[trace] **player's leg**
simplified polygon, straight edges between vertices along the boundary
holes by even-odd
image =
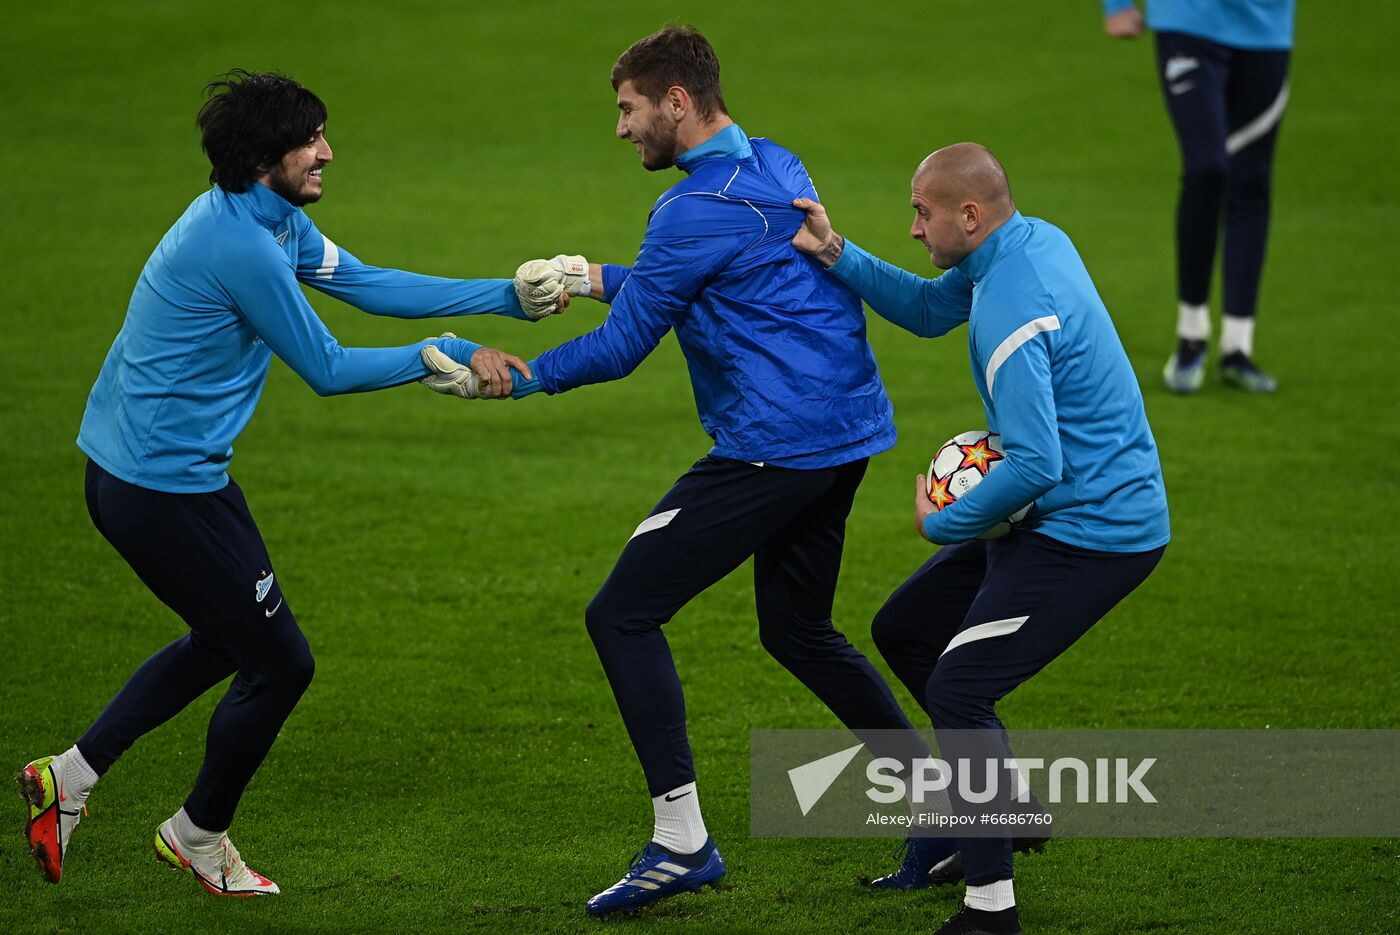
[[[240,794],[311,678],[312,662],[306,643],[277,585],[265,546],[236,483],[209,494],[168,494],[132,486],[91,467],[97,526],[155,594],[185,620],[193,632],[156,655],[137,671],[75,747],[104,770],[137,738],[173,715],[209,687],[236,670],[238,675],[211,722],[204,766],[188,801],[157,837],[157,853],[195,874],[208,889],[228,895],[276,893],[276,886],[248,870],[225,835]]]
[[[205,756],[196,781],[182,808],[158,828],[153,844],[159,858],[189,873],[211,893],[229,896],[277,895],[278,885],[248,868],[226,834],[246,786],[261,765],[286,720],[313,678],[315,661],[276,578],[272,562],[240,489],[232,481],[206,504],[203,517],[218,550],[210,556],[199,598],[201,611],[188,611],[187,619],[197,619],[200,632],[237,666],[235,678],[212,716],[207,730]]]
[[[1225,204],[1224,287],[1224,313],[1221,341],[1221,377],[1228,383],[1253,392],[1272,392],[1278,387],[1273,377],[1257,368],[1253,359],[1253,338],[1256,308],[1268,234],[1273,159],[1279,127],[1287,103],[1289,54],[1287,50],[1254,51],[1236,50],[1232,53],[1227,90],[1227,102],[1230,132],[1225,143],[1230,162]]]
[[[986,569],[986,542],[974,540],[942,547],[894,591],[877,613],[872,624],[872,637],[883,658],[925,712],[927,684],[941,653],[961,625],[982,584]]]
[[[953,788],[957,788],[956,764],[961,760],[980,762],[989,757],[999,763],[1012,755],[994,706],[1000,699],[1060,655],[1151,574],[1165,549],[1141,553],[1106,553],[1076,548],[1039,534],[1022,531],[989,543],[986,581],[961,628],[944,651],[927,686],[927,701],[942,756],[954,768]],[[1010,838],[964,838],[959,842],[962,867],[968,887],[963,918],[992,931],[1017,929],[1012,879],[1012,843]],[[967,806],[953,796],[954,808],[960,811],[1009,810],[1010,789],[1002,782],[997,798],[985,806]]]
[[[857,487],[866,472],[866,459],[822,471],[796,472],[807,476],[798,480],[823,482],[827,487],[794,520],[782,527],[754,553],[754,579],[760,641],[769,654],[809,689],[851,730],[912,731],[912,727],[881,675],[833,624],[832,609],[844,542],[845,525]]]
[[[1228,50],[1207,40],[1177,32],[1157,32],[1155,38],[1160,80],[1181,153],[1182,171],[1176,218],[1176,246],[1178,302],[1177,345],[1162,374],[1169,389],[1179,393],[1194,392],[1201,385],[1211,324],[1207,303],[1228,170],[1225,142],[1227,133],[1225,93]]]
[[[683,693],[662,628],[686,602],[741,565],[774,530],[788,523],[807,501],[788,476],[804,472],[781,472],[727,459],[705,457],[680,478],[633,533],[610,574],[586,611],[587,625],[647,781],[655,816],[653,835],[638,864],[623,879],[588,902],[587,910],[597,915],[632,910],[660,898],[713,881],[724,873],[724,865],[707,833],[699,808],[692,755],[687,736]]]
[[[892,594],[875,617],[871,631],[881,655],[926,712],[926,686],[941,654],[963,622],[982,585],[986,570],[986,542],[975,540],[943,547]],[[872,885],[904,889],[956,883],[963,879],[961,857],[944,842],[911,839],[902,854],[901,866],[895,873],[875,880]],[[1032,833],[1012,839],[1017,852],[1042,850],[1046,837]]]
[[[235,670],[233,662],[211,645],[198,631],[191,631],[154,654],[135,671],[80,739],[64,753],[34,761],[21,770],[21,789],[29,804],[28,835],[32,851],[42,871],[54,883],[60,879],[68,840],[84,813],[86,799],[96,782],[137,738],[163,723]],[[126,484],[89,461],[86,471],[85,492],[90,517],[100,533],[113,545],[157,598],[180,613],[182,584],[197,572],[193,564],[188,512],[190,499]]]
[[[754,555],[754,580],[761,641],[767,651],[814,694],[876,755],[909,763],[930,756],[926,743],[914,730],[879,671],[834,627],[832,612],[844,541],[845,525],[856,490],[868,465],[864,459],[822,472],[805,472],[815,481],[822,473],[830,477],[829,486],[791,523],[777,531]],[[957,844],[951,839],[912,833],[899,847],[900,866],[893,872],[872,881],[872,886],[891,890],[928,887],[928,870],[952,854]]]

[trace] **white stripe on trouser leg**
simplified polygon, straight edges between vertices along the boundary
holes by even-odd
[[[1028,616],[1021,616],[976,625],[960,632],[950,641],[941,655],[945,655],[955,649],[970,642],[1012,634],[1018,630],[1028,620]]]
[[[679,508],[651,515],[639,525],[629,539],[667,526],[680,512]]]
[[[1277,126],[1285,110],[1289,95],[1289,86],[1286,80],[1273,103],[1257,117],[1228,136],[1225,144],[1227,155],[1233,156],[1267,134]]]

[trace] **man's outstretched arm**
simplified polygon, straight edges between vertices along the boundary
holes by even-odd
[[[917,276],[869,254],[834,231],[823,207],[813,200],[801,198],[792,203],[807,213],[807,218],[792,241],[795,248],[810,256],[852,289],[882,317],[920,337],[936,337],[967,321],[971,311],[972,283],[961,271],[954,269],[932,279]]]
[[[377,390],[421,379],[431,372],[420,355],[423,348],[432,345],[454,360],[467,363],[495,377],[493,395],[510,391],[504,368],[520,360],[451,335],[399,347],[353,348],[341,346],[315,313],[298,285],[288,259],[270,243],[255,243],[226,255],[221,281],[234,300],[236,308],[267,346],[321,396]]]
[[[607,264],[591,263],[582,255],[561,254],[549,259],[538,259],[527,261],[518,268],[514,280],[515,294],[527,317],[540,317],[562,303],[561,311],[572,298],[587,297],[609,305],[632,271],[630,267]]]
[[[713,272],[723,267],[754,238],[754,213],[718,199],[687,198],[652,216],[642,248],[633,268],[588,263],[581,257],[559,257],[555,260],[579,260],[604,283],[604,296],[613,306],[601,326],[543,354],[530,363],[536,379],[523,381],[517,376],[512,396],[521,397],[542,390],[554,394],[585,385],[619,379],[631,373],[671,329],[673,318],[687,308]]]
[[[299,248],[296,275],[301,282],[371,314],[408,319],[447,317],[489,313],[522,319],[535,320],[562,309],[558,303],[540,313],[528,315],[523,311],[510,279],[451,279],[368,265],[324,236],[307,217],[299,231]]]

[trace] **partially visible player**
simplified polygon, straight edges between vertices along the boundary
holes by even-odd
[[[1192,394],[1202,385],[1211,323],[1207,302],[1222,215],[1224,227],[1223,274],[1224,283],[1219,372],[1225,383],[1253,392],[1274,392],[1278,382],[1256,365],[1253,355],[1254,328],[1269,222],[1273,157],[1280,123],[1288,100],[1288,73],[1293,34],[1294,0],[1147,0],[1147,24],[1154,30],[1160,80],[1183,160],[1176,224],[1178,309],[1177,344],[1162,373],[1169,390]],[[1134,38],[1143,31],[1143,16],[1132,0],[1103,0],[1106,33],[1117,38]]]
[[[529,300],[577,293],[612,302],[602,327],[545,353],[531,364],[536,378],[514,389],[517,397],[541,389],[552,394],[627,376],[672,329],[686,357],[700,417],[715,446],[680,478],[632,533],[608,578],[587,609],[586,622],[645,775],[655,814],[651,839],[624,878],[586,903],[592,914],[627,911],[719,879],[726,867],[701,815],[682,690],[662,627],[689,601],[752,557],[759,635],[763,647],[854,730],[913,730],[879,673],[833,624],[832,609],[848,514],[870,457],[895,443],[892,411],[867,340],[859,297],[789,245],[803,218],[790,201],[816,193],[800,159],[770,140],[749,137],[730,117],[722,97],[717,56],[707,39],[690,27],[668,27],[633,44],[613,65],[618,137],[633,145],[646,170],[681,169],[687,175],[656,201],[634,267],[600,266],[573,255],[525,264],[518,282]]]
[[[31,761],[19,774],[21,790],[29,805],[27,838],[43,873],[56,884],[63,874],[65,853],[94,784],[133,743],[231,674],[236,676],[210,721],[203,764],[186,801],[157,831],[153,844],[160,859],[189,872],[210,892],[233,897],[277,894],[278,885],[247,867],[226,834],[242,794],[313,675],[313,660],[240,489],[227,474],[234,440],[252,416],[276,354],[321,395],[370,391],[429,376],[419,352],[430,346],[477,371],[495,396],[510,392],[509,364],[524,367],[521,360],[452,336],[391,348],[343,348],[319,320],[300,288],[301,282],[374,314],[414,319],[491,312],[524,318],[509,280],[450,280],[367,266],[321,233],[302,209],[323,195],[323,171],[334,155],[325,137],[326,109],[317,95],[282,75],[235,71],[210,85],[198,121],[214,187],[196,198],[155,249],[138,280],[126,316],[88,400],[77,444],[87,454],[86,503],[94,524],[158,598],[183,618],[191,631],[152,656],[133,674],[93,724],[65,753]],[[62,707],[61,699],[37,696],[34,703]]]
[[[809,213],[793,244],[828,267],[829,274],[861,295],[877,313],[920,337],[937,337],[967,322],[973,378],[991,431],[1000,432],[1006,456],[1000,467],[951,504],[935,512],[921,476],[915,479],[915,524],[921,536],[944,546],[890,597],[873,622],[872,635],[891,668],[916,698],[923,700],[958,789],[961,750],[1003,761],[1012,755],[994,704],[1067,649],[1154,570],[1170,535],[1160,463],[1134,373],[1095,286],[1069,238],[1052,224],[1017,213],[1002,165],[982,146],[963,142],[934,152],[921,163],[912,181],[913,236],[927,248],[934,265],[949,271],[936,279],[923,279],[871,256],[833,231],[823,207],[806,197],[794,202]],[[962,838],[959,858],[967,885],[964,908],[938,930],[939,935],[1013,935],[1021,930],[1012,885],[1013,842],[1008,838]],[[975,538],[1030,504],[1031,511],[1019,527],[991,542]]]

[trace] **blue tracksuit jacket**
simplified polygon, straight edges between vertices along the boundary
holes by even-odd
[[[1138,383],[1108,313],[1070,239],[1055,226],[1017,212],[957,266],[936,279],[923,279],[875,258],[850,242],[829,272],[858,291],[877,313],[920,336],[934,338],[967,321],[972,371],[990,429],[1001,433],[1007,460],[959,500],[926,518],[925,533],[938,544],[971,539],[1030,503],[1034,505],[1023,526],[1081,548],[1119,552],[1147,551],[1166,544],[1170,537],[1166,495],[1156,446],[1149,427]]]
[[[733,125],[676,160],[688,176],[658,199],[650,214],[644,241],[633,268],[611,267],[605,271],[605,297],[611,297],[611,311],[600,327],[541,355],[531,366],[542,388],[552,393],[627,376],[673,328],[687,361],[699,416],[717,456],[802,469],[842,464],[889,448],[895,440],[891,408],[869,346],[861,299],[789,244],[805,216],[790,204],[797,197],[817,198],[810,179],[798,157],[768,140],[748,137]]]
[[[510,280],[453,280],[367,266],[322,235],[306,214],[261,184],[236,194],[216,187],[197,197],[155,249],[139,277],[123,323],[90,393],[77,445],[109,473],[138,486],[175,493],[211,492],[225,486],[233,441],[251,419],[275,353],[321,395],[373,390],[412,381],[428,373],[418,351],[432,343],[458,361],[467,362],[479,345],[460,339],[434,339],[399,348],[344,348],[329,333],[301,291],[299,281],[374,314],[418,318],[495,312],[523,318]]]

